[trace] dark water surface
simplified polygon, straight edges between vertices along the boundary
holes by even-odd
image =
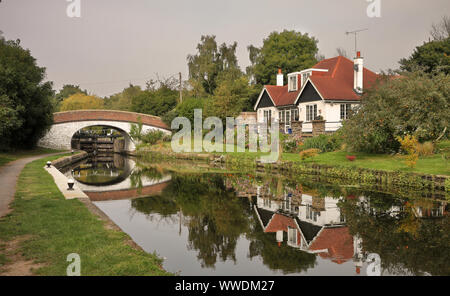
[[[420,198],[361,189],[357,186],[339,186],[323,182],[261,174],[233,174],[226,172],[215,172],[183,173],[142,165],[133,160],[115,156],[111,158],[92,160],[67,173],[74,176],[80,186],[102,211],[147,252],[155,252],[165,259],[162,267],[171,272],[178,272],[182,275],[367,275],[369,257],[379,255],[381,275],[449,275],[450,249],[448,206],[446,202],[428,198]]]

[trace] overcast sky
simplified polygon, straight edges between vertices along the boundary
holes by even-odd
[[[66,8],[70,3],[65,0],[2,0],[0,4],[0,29],[7,39],[21,39],[22,46],[29,49],[40,65],[46,67],[48,80],[54,81],[54,88],[58,89],[64,84],[78,84],[92,93],[102,96],[110,95],[120,91],[130,83],[144,85],[146,80],[156,77],[156,73],[165,78],[182,71],[183,79],[187,77],[186,55],[195,53],[201,35],[214,34],[219,43],[237,41],[239,64],[243,70],[249,63],[246,47],[251,44],[261,46],[263,40],[271,31],[294,30],[308,33],[319,40],[319,51],[328,58],[335,56],[337,47],[343,47],[352,57],[354,50],[354,37],[345,35],[345,31],[366,28],[370,29],[360,34],[358,39],[359,47],[365,58],[365,66],[374,71],[398,67],[397,63],[400,58],[409,56],[415,47],[428,40],[431,24],[438,21],[445,15],[450,15],[450,0],[381,0],[381,18],[368,18],[366,10],[370,3],[365,0],[162,0],[81,0],[81,18],[68,18]]]

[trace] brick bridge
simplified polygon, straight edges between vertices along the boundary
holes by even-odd
[[[150,115],[131,112],[107,110],[77,110],[71,111],[54,113],[54,122],[47,134],[38,142],[38,146],[46,148],[59,149],[71,149],[71,141],[74,134],[78,131],[83,128],[94,126],[104,126],[113,128],[121,132],[125,140],[125,151],[131,151],[135,150],[135,144],[133,140],[130,136],[130,131],[132,124],[136,124],[142,122],[143,127],[141,132],[145,133],[151,130],[160,130],[170,135],[170,130],[160,117]]]

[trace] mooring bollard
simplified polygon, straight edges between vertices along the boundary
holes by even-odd
[[[69,186],[68,190],[74,190],[73,185],[74,187],[74,180],[73,179],[69,179],[68,182],[68,188]]]

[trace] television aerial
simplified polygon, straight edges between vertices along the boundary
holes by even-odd
[[[356,57],[357,49],[357,34],[361,32],[366,31],[369,29],[367,28],[363,29],[351,31],[348,31],[344,34],[347,34],[345,35],[354,34],[355,42],[355,55]]]

